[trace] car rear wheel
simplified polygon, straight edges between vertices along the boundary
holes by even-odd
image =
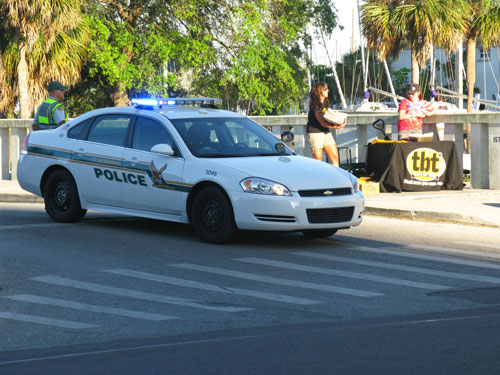
[[[210,243],[226,243],[233,239],[236,229],[232,207],[226,195],[221,189],[214,187],[207,187],[198,193],[194,198],[191,210],[191,223],[196,234],[204,241]]]
[[[303,233],[306,237],[311,238],[322,238],[329,237],[335,234],[338,231],[335,229],[327,229],[325,230],[311,230],[303,231]]]
[[[48,215],[56,222],[76,222],[83,218],[86,212],[81,206],[75,181],[74,180],[70,173],[64,170],[56,170],[50,174],[45,185],[44,194],[45,209]]]

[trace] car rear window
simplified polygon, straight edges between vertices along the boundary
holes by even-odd
[[[92,122],[93,118],[90,118],[72,127],[68,130],[68,137],[74,139],[85,139],[88,132],[89,127]]]
[[[129,127],[134,116],[124,115],[104,115],[96,118],[88,135],[88,141],[118,146],[124,146],[124,141]]]

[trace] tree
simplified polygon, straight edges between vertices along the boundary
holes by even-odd
[[[230,109],[238,108],[248,113],[274,113],[292,105],[303,94],[305,73],[299,42],[312,19],[314,14],[312,5],[306,0],[244,0],[237,2],[229,2],[221,0],[186,0],[173,2],[136,0],[125,4],[118,0],[91,1],[88,12],[92,19],[93,41],[90,47],[90,75],[99,78],[101,84],[113,87],[114,105],[123,105],[128,97],[142,93],[153,95],[164,95],[175,91],[181,94],[222,96]]]
[[[164,64],[172,57],[179,46],[175,30],[172,26],[173,20],[168,17],[170,6],[162,1],[133,0],[125,3],[120,0],[111,0],[95,1],[88,1],[86,12],[91,20],[92,38],[89,48],[89,61],[88,72],[90,77],[96,77],[99,85],[111,88],[107,92],[115,106],[127,105],[130,90],[140,92],[146,88],[152,94],[165,94],[163,70]]]
[[[489,50],[492,45],[500,41],[500,35],[498,30],[500,30],[500,2],[496,0],[468,0],[469,4],[471,8],[471,12],[464,14],[467,24],[467,28],[465,33],[465,37],[467,41],[466,56],[466,78],[468,89],[467,111],[472,113],[473,105],[474,90],[476,70],[476,46],[479,39],[480,39],[484,49]]]
[[[240,8],[233,9],[231,19],[227,20],[228,32],[224,30],[217,30],[211,34],[214,57],[214,63],[208,64],[200,71],[194,73],[197,78],[197,84],[212,80],[214,91],[223,93],[228,102],[230,108],[236,108],[248,114],[253,113],[263,114],[278,113],[292,106],[297,106],[297,98],[304,94],[305,71],[299,60],[302,56],[298,43],[309,19],[307,15],[310,10],[307,1],[294,1],[240,2]],[[196,19],[189,24],[196,24]]]
[[[430,49],[434,44],[443,47],[449,52],[453,50],[461,39],[466,25],[462,15],[468,11],[468,4],[462,0],[368,0],[361,8],[361,21],[363,32],[369,48],[378,50],[381,60],[385,60],[387,56],[391,55],[396,58],[407,47],[411,48],[411,65],[412,82],[419,82],[420,67],[424,66],[429,56]]]
[[[12,29],[7,25],[8,20],[5,13],[1,12],[0,15],[0,30],[2,30],[2,37],[0,37],[0,93],[1,91],[0,100],[0,112],[4,112],[9,117],[14,117],[14,93],[17,87],[14,77],[10,72],[15,71],[16,61],[12,58],[15,54],[15,47],[14,40],[4,37],[7,35],[12,35]]]
[[[319,0],[320,8],[314,6],[310,0],[241,0],[233,3],[223,0],[183,0],[175,1],[153,0],[0,0],[0,88],[2,92],[0,107],[13,111],[15,101],[21,105],[21,117],[28,117],[33,114],[33,108],[46,94],[45,85],[52,79],[59,79],[65,84],[72,85],[68,99],[79,108],[77,114],[96,105],[125,105],[129,97],[142,94],[153,95],[182,94],[225,97],[228,108],[239,109],[248,113],[280,113],[295,105],[306,89],[303,41],[308,42],[308,26],[313,23],[318,11],[327,30],[336,23],[332,0]],[[81,79],[81,85],[73,85]],[[84,16],[80,11],[84,5]]]
[[[411,71],[407,68],[403,68],[396,71],[392,72],[393,85],[394,85],[396,95],[399,95],[404,97],[407,95],[408,87],[410,82],[408,82],[409,73],[411,73]]]
[[[464,35],[467,42],[466,55],[466,79],[468,91],[467,100],[467,112],[472,112],[473,108],[473,100],[475,88],[476,62],[476,48],[478,40],[480,39],[485,50],[488,50],[493,43],[500,41],[500,36],[498,33],[500,26],[500,5],[498,0],[468,0],[471,11],[463,15],[467,23],[467,27]],[[468,122],[466,133],[467,140],[466,151],[470,154],[470,138],[471,126]]]
[[[81,17],[80,0],[1,0],[0,5],[0,29],[2,33],[0,44],[3,69],[3,74],[0,73],[0,86],[8,98],[9,103],[2,103],[12,110],[16,97],[19,104],[21,118],[31,118],[34,107],[46,93],[45,87],[50,80],[57,79],[67,84],[71,84],[77,81],[79,77],[80,66],[85,56],[85,45],[88,35],[85,20]]]

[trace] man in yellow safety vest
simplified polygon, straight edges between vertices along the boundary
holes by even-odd
[[[32,127],[34,131],[38,130],[53,129],[63,124],[68,121],[68,115],[66,110],[60,102],[64,99],[65,91],[69,88],[57,81],[53,81],[48,84],[47,89],[49,93],[49,98],[44,101],[38,108]]]

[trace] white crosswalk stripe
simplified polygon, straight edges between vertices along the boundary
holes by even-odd
[[[128,269],[105,269],[100,271],[117,277],[138,279],[178,287],[181,294],[187,288],[235,296],[255,298],[276,303],[285,303],[305,306],[326,304],[332,299],[326,296],[318,298],[328,292],[363,298],[378,297],[386,294],[372,291],[378,282],[403,287],[430,290],[448,290],[453,288],[453,280],[500,285],[500,276],[491,275],[494,270],[500,270],[500,265],[492,261],[469,259],[460,256],[477,254],[468,251],[413,244],[405,247],[384,249],[343,243],[341,248],[352,254],[348,256],[312,251],[299,251],[289,252],[280,259],[268,259],[264,257],[244,257],[231,259],[238,267],[251,263],[253,271],[239,271],[234,267],[219,267],[190,263],[171,264],[167,266],[185,270],[182,278]],[[255,310],[250,301],[243,306],[236,306],[232,303],[207,303],[202,301],[76,280],[54,275],[32,277],[31,280],[47,284],[125,298],[123,304],[128,299],[135,299],[157,303],[171,304],[183,307],[233,313]],[[1,297],[13,301],[32,304],[28,306],[42,305],[100,314],[110,314],[121,317],[151,321],[166,321],[183,317],[166,314],[156,314],[147,312],[87,303],[26,293]],[[27,313],[10,311],[0,311],[0,319],[73,329],[86,329],[100,327],[90,322],[75,322],[45,317],[46,313],[38,315],[31,310]],[[283,295],[271,289],[287,286],[296,292],[299,288],[318,292],[314,299],[304,298],[292,292]],[[196,281],[190,274],[199,272],[228,277],[225,283]],[[357,289],[343,287],[341,278],[370,281],[366,289],[361,283],[356,283]],[[232,286],[236,278],[257,283],[252,289]],[[285,270],[292,276],[285,278],[270,276],[269,267]],[[444,265],[473,267],[464,272],[465,267],[456,272],[441,270]],[[371,272],[370,267],[394,272],[398,276],[376,274],[382,272]],[[363,258],[362,253],[386,255],[375,260]],[[338,264],[349,264],[361,267],[355,271],[342,269]],[[422,266],[404,265],[404,259],[421,261]],[[321,282],[301,281],[310,279],[312,273],[323,276],[315,276]],[[441,280],[434,283],[426,282],[426,276],[433,277],[432,281]],[[26,308],[27,304],[14,305],[20,308]],[[445,254],[428,253],[429,251],[440,252]],[[487,270],[490,275],[484,274]],[[268,284],[263,286],[258,283]]]
[[[249,273],[218,268],[200,265],[185,263],[180,264],[172,264],[169,266],[180,268],[204,272],[249,280],[286,286],[322,291],[330,292],[354,296],[361,297],[374,297],[383,295],[383,294],[367,291],[333,286],[329,285],[306,282],[260,275]]]
[[[109,314],[152,321],[160,321],[178,318],[173,316],[149,313],[124,309],[93,305],[84,303],[53,298],[44,297],[26,294],[21,295],[7,296],[4,298],[6,298],[18,301],[55,306],[83,311]]]
[[[97,325],[69,321],[49,318],[37,316],[18,313],[6,312],[0,312],[0,319],[3,319],[19,321],[30,323],[45,325],[71,329],[86,329],[98,327]]]
[[[500,278],[493,277],[473,274],[467,274],[423,268],[378,262],[334,256],[327,254],[308,252],[295,252],[294,254],[317,259],[353,264],[362,265],[379,268],[390,269],[434,276],[438,276],[465,280],[483,282],[496,284],[500,284]]]
[[[449,253],[455,255],[464,255],[482,257],[495,259],[500,261],[500,254],[493,254],[491,253],[474,251],[458,249],[442,247],[425,245],[414,244],[410,244],[408,247],[419,250],[432,251],[440,252],[445,253]],[[462,243],[465,244],[467,243]]]
[[[234,307],[212,306],[201,304],[190,300],[168,296],[120,288],[74,280],[52,275],[48,275],[31,278],[33,280],[51,284],[69,287],[105,294],[113,295],[150,301],[164,303],[210,310],[226,312],[236,312],[253,310],[249,308]]]
[[[23,229],[25,230],[31,228],[35,228],[54,227],[67,225],[71,224],[52,222],[49,223],[42,223],[20,224],[4,225],[0,226],[0,231],[5,231],[19,229]]]
[[[113,269],[109,270],[103,270],[104,272],[154,281],[162,283],[184,287],[217,292],[246,296],[263,299],[301,305],[308,305],[321,303],[323,302],[314,300],[291,296],[280,294],[270,293],[231,287],[223,287],[216,285],[189,280],[170,277],[137,271],[120,269]]]
[[[376,248],[360,246],[354,246],[347,249],[350,251],[366,252],[370,253],[379,254],[417,259],[422,260],[428,260],[452,264],[464,265],[473,267],[493,269],[500,270],[500,265],[497,264],[480,261],[469,260],[433,255],[414,253],[402,252],[399,250],[385,250]]]
[[[461,241],[459,242],[454,242],[457,244],[463,245],[476,246],[490,248],[495,249],[500,251],[500,244],[495,244],[497,245],[492,244],[488,244],[476,242],[471,242]],[[484,254],[484,252],[482,252],[481,255],[494,255],[495,258],[500,259],[500,254]]]
[[[361,273],[337,270],[328,268],[309,266],[285,262],[262,259],[256,258],[249,257],[245,258],[239,258],[234,260],[242,262],[281,268],[301,271],[336,276],[358,279],[374,281],[382,283],[433,290],[442,290],[449,289],[449,287],[440,285],[413,281],[393,278],[382,276],[365,274]]]

